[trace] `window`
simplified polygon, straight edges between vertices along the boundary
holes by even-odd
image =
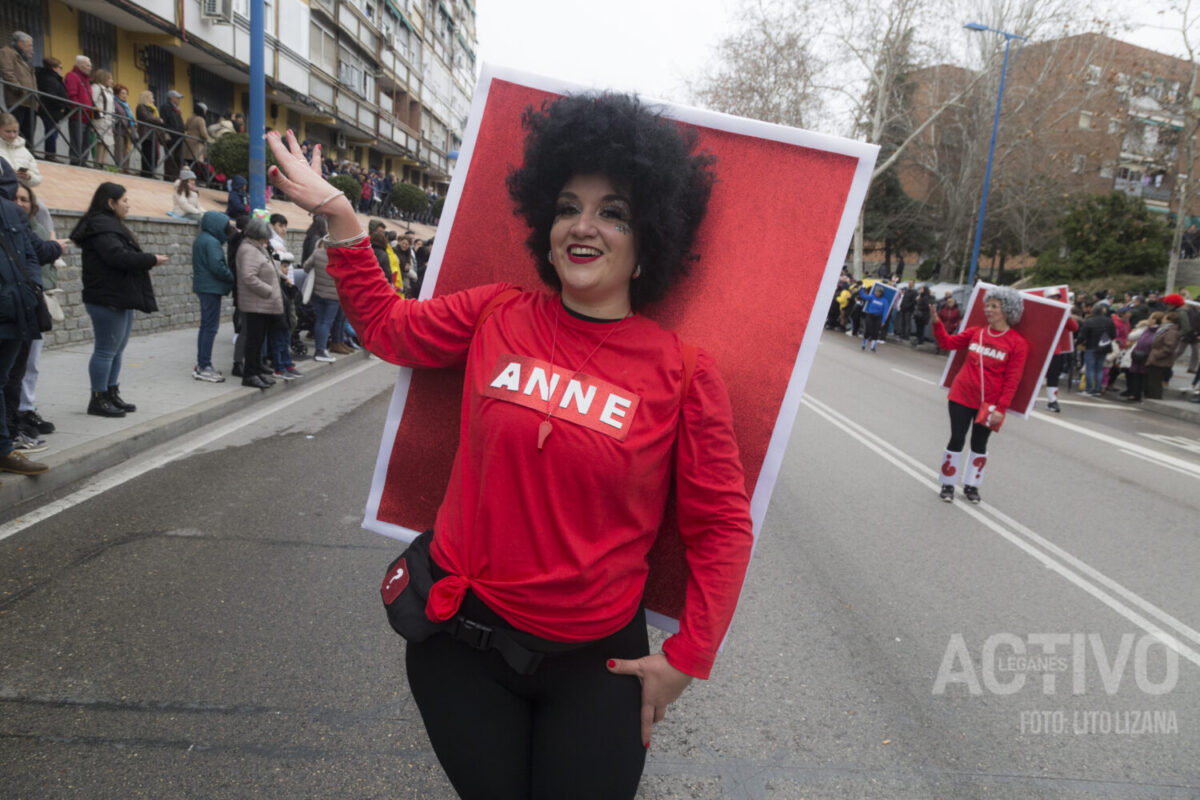
[[[279,0],[279,10],[278,37],[281,44],[297,54],[303,56],[310,53],[310,41],[306,38],[310,33],[309,21],[310,15],[310,7],[296,0]]]
[[[0,42],[7,44],[13,32],[23,31],[33,36],[34,46],[34,63],[39,64],[44,55],[43,38],[45,13],[41,0],[9,0],[0,5]],[[92,54],[94,66],[109,69],[111,65],[102,63]],[[66,68],[70,69],[72,63],[67,61]],[[80,38],[83,35],[81,18]],[[88,54],[92,51],[82,50]]]
[[[78,37],[81,52],[87,54],[91,59],[93,67],[112,71],[117,49],[117,33],[114,25],[94,15],[82,11],[78,13],[79,26]],[[64,59],[64,70],[69,70],[72,63]]]
[[[309,53],[312,64],[330,75],[336,74],[337,66],[337,52],[336,39],[332,31],[313,20],[310,25],[310,46]]]
[[[1115,118],[1110,118],[1108,122],[1107,133],[1111,135],[1119,133],[1121,125],[1119,120]]]
[[[1114,172],[1114,163],[1110,161],[1108,162],[1104,162],[1101,167],[1099,172],[1100,178],[1113,178]]]
[[[1078,127],[1084,130],[1091,130],[1093,126],[1093,112],[1082,111],[1079,118]]]
[[[1072,163],[1071,172],[1078,174],[1083,173],[1086,168],[1086,156],[1082,154],[1075,154],[1072,159]]]
[[[338,79],[349,88],[364,98],[374,100],[375,94],[375,76],[365,60],[345,47],[339,48]]]
[[[1086,72],[1086,77],[1085,82],[1089,85],[1097,85],[1101,79],[1102,70],[1099,65],[1088,65]]]

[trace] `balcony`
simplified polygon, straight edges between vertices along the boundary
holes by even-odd
[[[1166,187],[1146,186],[1142,188],[1141,197],[1148,202],[1154,202],[1169,203],[1170,200],[1171,190]]]
[[[1139,131],[1124,137],[1121,146],[1121,153],[1122,159],[1160,164],[1175,164],[1178,157],[1178,146],[1174,144],[1169,145],[1156,142],[1147,142]]]
[[[1118,178],[1114,180],[1114,191],[1119,191],[1135,197],[1141,197],[1145,202],[1166,204],[1170,202],[1171,188],[1166,186],[1154,186],[1150,184],[1143,183],[1140,178],[1132,179]]]

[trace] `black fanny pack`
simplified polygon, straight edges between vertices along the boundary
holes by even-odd
[[[409,642],[422,642],[435,633],[446,628],[446,623],[437,623],[428,618],[425,611],[426,603],[434,581],[429,550],[433,535],[433,530],[427,530],[411,542],[407,549],[389,565],[381,586],[381,595],[391,627]]]
[[[477,650],[496,650],[516,673],[527,675],[534,674],[546,654],[574,650],[587,644],[553,642],[497,624],[484,624],[460,614],[444,622],[433,622],[426,614],[426,604],[434,582],[445,575],[432,560],[429,549],[433,536],[433,530],[427,530],[415,539],[401,555],[391,562],[381,584],[381,595],[391,627],[409,642],[420,643],[439,632],[445,632],[455,639]],[[488,623],[498,621],[499,616],[484,607],[475,616],[487,618]]]

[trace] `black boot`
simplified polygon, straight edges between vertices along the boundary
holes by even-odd
[[[92,392],[90,401],[87,410],[87,414],[91,415],[107,417],[124,417],[126,412],[112,404],[108,392]]]
[[[243,364],[239,361],[235,361],[231,370],[231,374],[236,377],[244,377],[243,368]]]
[[[124,412],[129,413],[136,411],[136,405],[123,401],[119,394],[119,385],[113,385],[108,388],[108,397],[112,405],[116,407]]]

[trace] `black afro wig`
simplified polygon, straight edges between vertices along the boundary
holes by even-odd
[[[697,134],[647,109],[634,95],[609,94],[568,96],[543,104],[542,109],[526,108],[522,122],[527,131],[523,165],[511,171],[506,184],[517,213],[532,228],[526,244],[536,261],[542,281],[560,291],[562,286],[547,253],[559,192],[573,175],[604,174],[616,185],[629,188],[641,276],[631,282],[631,303],[635,309],[662,298],[677,276],[685,275],[696,256],[690,252],[696,232],[704,216],[715,177],[709,168],[716,160],[710,153],[694,154]]]

